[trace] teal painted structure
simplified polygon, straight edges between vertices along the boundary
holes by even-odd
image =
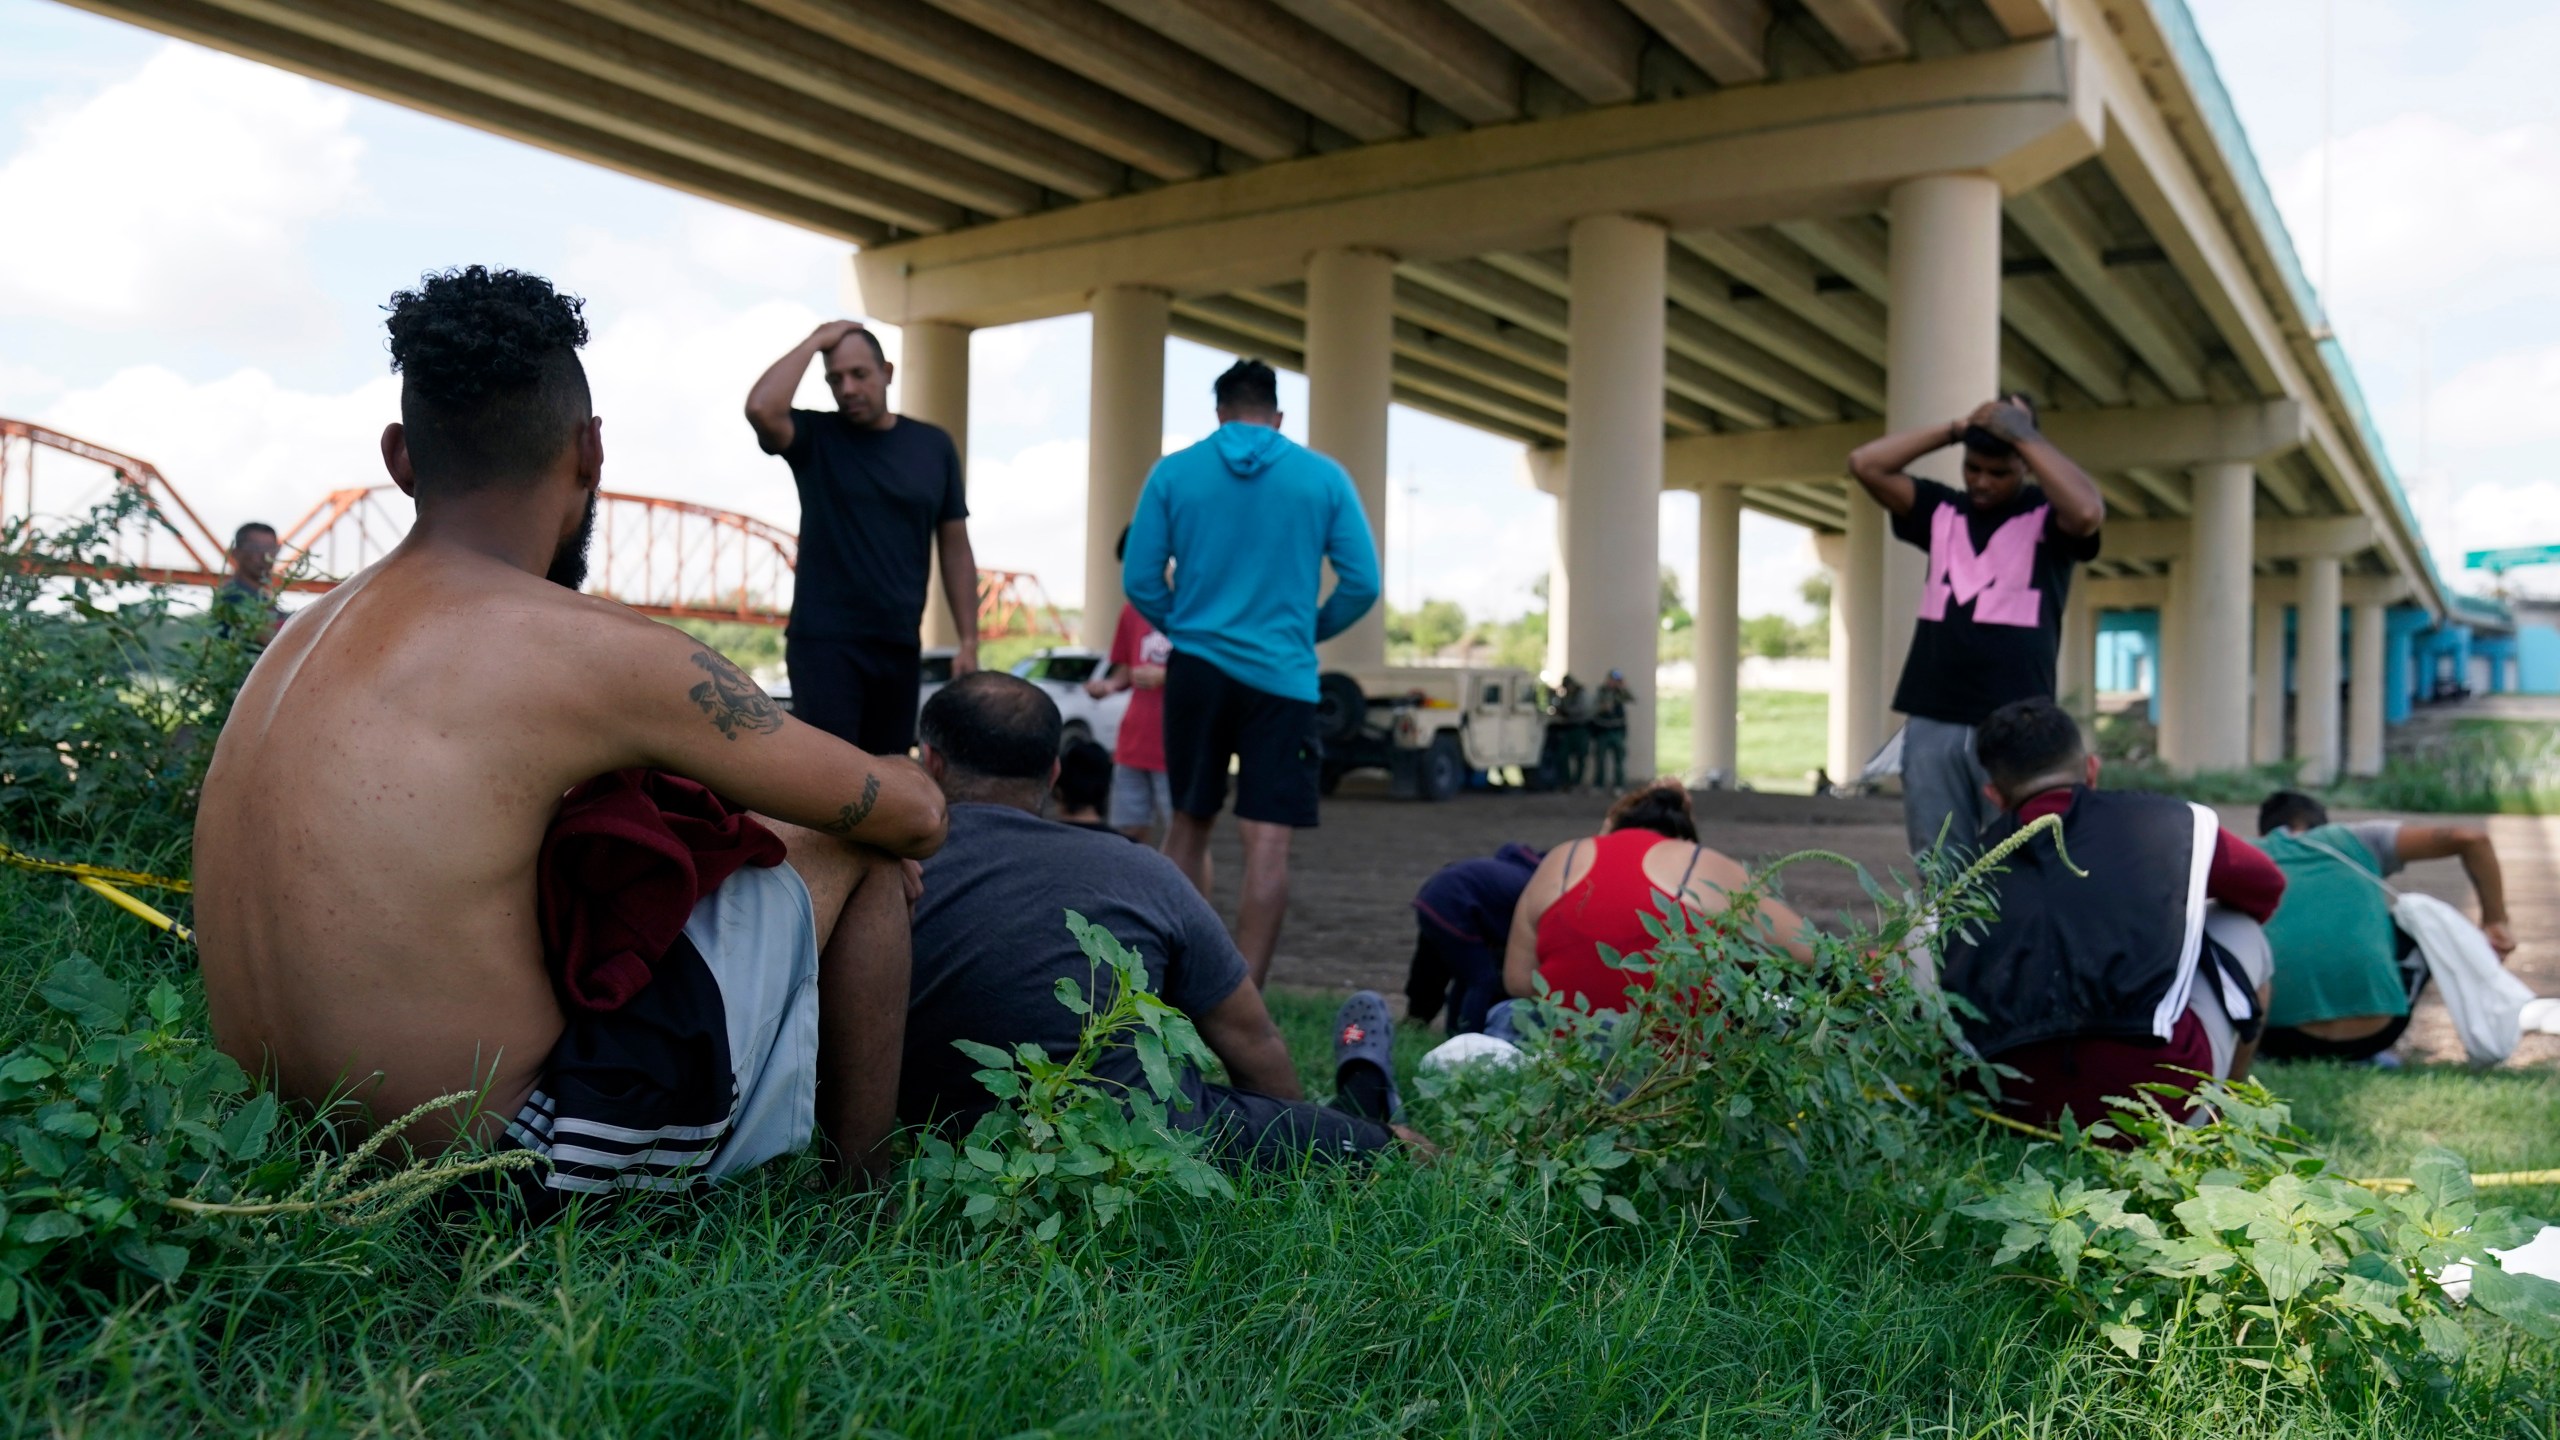
[[[2515,634],[2518,656],[2518,691],[2530,694],[2560,694],[2560,630],[2547,625],[2521,624]]]
[[[2394,725],[2406,722],[2416,706],[2436,699],[2440,683],[2449,694],[2454,687],[2473,686],[2486,692],[2560,693],[2560,628],[2531,624],[2505,632],[2484,632],[2462,623],[2438,625],[2426,610],[2408,603],[2385,610],[2385,720]],[[2102,611],[2098,618],[2095,681],[2100,692],[2145,694],[2153,723],[2159,719],[2161,662],[2160,615],[2156,609]],[[2288,608],[2285,627],[2284,689],[2289,697],[2298,687],[2298,617]],[[2353,683],[2353,611],[2342,617],[2340,675],[2348,683]],[[2484,684],[2474,686],[2474,660],[2486,658],[2491,666]]]

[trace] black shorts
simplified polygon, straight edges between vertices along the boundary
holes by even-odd
[[[789,866],[742,869],[700,903],[640,989],[619,1009],[599,1012],[564,1006],[564,1026],[527,1100],[506,1122],[496,1148],[530,1151],[538,1165],[489,1173],[476,1194],[496,1196],[534,1222],[546,1221],[575,1196],[601,1205],[638,1192],[684,1193],[804,1147],[816,1123],[818,949],[807,890]]]
[[[1317,732],[1315,702],[1290,699],[1241,684],[1204,658],[1176,650],[1168,663],[1163,706],[1165,756],[1174,809],[1196,818],[1214,817],[1225,805],[1230,757],[1237,761],[1236,812],[1238,819],[1304,828],[1317,826],[1322,748]]]
[[[2350,1040],[2332,1040],[2314,1036],[2294,1027],[2264,1027],[2258,1054],[2272,1060],[2328,1059],[2344,1062],[2363,1062],[2393,1047],[2403,1038],[2411,1022],[2414,1009],[2431,976],[2412,936],[2395,926],[2395,960],[2411,1006],[2373,1034]]]
[[[920,701],[921,650],[917,643],[875,639],[818,639],[787,636],[785,658],[792,688],[791,711],[799,719],[877,755],[904,755],[914,746]]]
[[[1392,1145],[1395,1137],[1384,1125],[1314,1101],[1289,1100],[1204,1082],[1198,1088],[1196,1113],[1174,1112],[1174,1125],[1207,1131],[1215,1159],[1230,1170],[1286,1171],[1308,1163],[1361,1162]]]

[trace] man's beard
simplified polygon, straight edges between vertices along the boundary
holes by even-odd
[[[597,495],[590,491],[583,517],[576,532],[560,542],[546,572],[546,579],[573,591],[582,588],[588,572],[588,550],[597,516]]]

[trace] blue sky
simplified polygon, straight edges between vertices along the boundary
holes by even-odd
[[[746,386],[770,359],[842,305],[843,246],[807,233],[40,0],[0,0],[0,189],[14,212],[0,232],[0,413],[37,419],[158,462],[217,527],[253,516],[291,520],[325,490],[376,479],[375,436],[397,399],[382,359],[378,306],[427,268],[475,260],[540,270],[590,299],[591,357],[616,488],[716,502],[793,523],[788,476],[757,451],[737,411]],[[2320,0],[2202,0],[2195,7],[2314,278],[2328,276],[2330,305],[2441,554],[2477,544],[2560,538],[2560,479],[2546,462],[2560,429],[2560,106],[2545,72],[2560,47],[2560,12],[2507,0],[2337,0],[2335,263],[2321,260]],[[972,488],[985,563],[1034,571],[1064,601],[1080,593],[1086,324],[1070,317],[979,334],[974,346]],[[1546,565],[1549,502],[1521,485],[1515,445],[1399,408],[1391,432],[1389,593],[1454,597],[1480,613],[1515,612]],[[1799,530],[1754,518],[1746,538],[1745,612],[1790,608],[1813,560]],[[1206,429],[1208,382],[1224,357],[1175,341],[1168,359],[1168,441]],[[1690,569],[1695,503],[1677,494],[1663,500],[1664,560]]]

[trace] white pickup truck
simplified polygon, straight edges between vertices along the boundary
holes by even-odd
[[[1016,663],[1010,672],[1038,686],[1055,700],[1063,719],[1062,748],[1087,739],[1112,750],[1132,693],[1124,689],[1097,701],[1085,692],[1084,684],[1104,671],[1106,658],[1102,652],[1078,647],[1048,647]]]

